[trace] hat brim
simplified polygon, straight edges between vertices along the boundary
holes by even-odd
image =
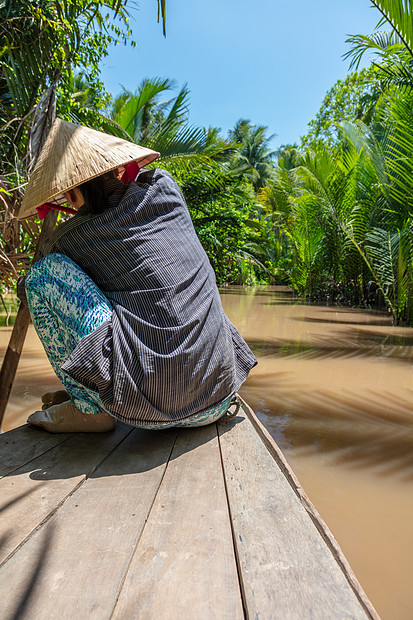
[[[31,176],[17,217],[21,219],[27,218],[36,212],[36,208],[47,202],[59,204],[65,203],[64,193],[82,184],[87,181],[135,161],[142,167],[146,166],[159,157],[159,153],[150,149],[104,133],[79,125],[58,119],[56,119],[39,156],[37,163]]]

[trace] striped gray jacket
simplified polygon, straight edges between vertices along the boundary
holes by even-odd
[[[67,255],[88,274],[109,300],[113,308],[112,319],[82,339],[62,368],[71,376],[87,387],[98,392],[105,407],[120,419],[130,424],[165,422],[179,420],[213,406],[238,390],[257,360],[224,313],[212,268],[195,232],[184,198],[173,178],[162,169],[141,172],[135,183],[129,185],[121,200],[102,214],[92,215],[81,208],[75,216],[59,226],[52,237],[49,250]]]

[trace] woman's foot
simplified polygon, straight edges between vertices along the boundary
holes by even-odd
[[[68,392],[64,389],[60,389],[60,390],[48,392],[42,395],[42,409],[44,410],[48,408],[52,405],[60,404],[61,403],[70,400],[70,396]]]
[[[81,413],[70,400],[51,406],[44,410],[35,412],[28,417],[27,423],[40,427],[50,432],[55,433],[88,432],[107,432],[113,430],[116,425],[116,420],[108,413],[104,411],[94,415]]]

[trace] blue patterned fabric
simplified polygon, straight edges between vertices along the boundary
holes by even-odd
[[[56,375],[68,391],[75,407],[86,414],[97,414],[105,408],[97,393],[71,378],[62,368],[65,362],[83,338],[112,319],[112,308],[110,303],[89,277],[70,259],[60,254],[50,254],[32,266],[26,278],[25,284],[29,308],[34,326]],[[230,406],[231,396],[216,406],[198,413],[190,417],[180,421],[152,424],[141,424],[130,421],[132,425],[153,430],[177,426],[188,427],[202,426],[214,422],[223,416]]]
[[[221,419],[229,409],[231,402],[231,396],[217,406],[193,415],[189,418],[177,422],[169,423],[163,423],[143,425],[142,423],[139,427],[151,430],[171,428],[172,427],[199,427],[208,425]]]
[[[28,304],[33,324],[55,373],[67,390],[75,407],[86,414],[97,414],[105,408],[96,392],[86,388],[62,370],[62,366],[84,336],[111,319],[112,311],[110,303],[92,281],[71,259],[59,254],[51,254],[34,264],[27,275],[25,283]]]

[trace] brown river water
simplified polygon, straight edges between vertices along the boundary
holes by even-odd
[[[258,287],[254,289],[231,288],[222,289],[222,299],[225,311],[252,348],[259,362],[240,391],[280,446],[305,490],[338,541],[364,589],[383,620],[411,620],[413,616],[413,329],[391,327],[391,320],[384,314],[343,308],[301,305],[294,300],[286,287]],[[2,428],[6,431],[25,422],[27,415],[37,409],[42,392],[60,387],[31,326]],[[0,331],[0,353],[5,350],[12,329],[3,327]]]

